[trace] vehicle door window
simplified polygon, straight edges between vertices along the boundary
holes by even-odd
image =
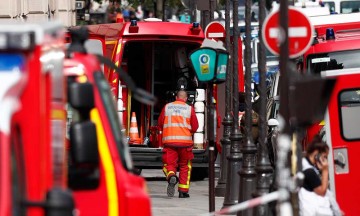
[[[351,90],[347,90],[340,92],[338,100],[339,100],[340,121],[341,129],[341,133],[342,137],[346,140],[356,140],[360,139],[360,89],[353,89]]]
[[[350,13],[359,12],[360,6],[360,1],[342,1],[340,4],[340,12],[343,13]]]
[[[331,13],[335,13],[335,2],[330,1],[328,2],[324,2],[325,7],[328,7],[330,12]]]
[[[308,73],[320,75],[322,71],[333,70],[344,69],[355,68],[360,67],[360,61],[353,60],[355,59],[360,59],[360,50],[347,50],[349,51],[345,51],[326,53],[322,53],[311,55],[308,56],[307,63],[307,69]]]
[[[94,54],[104,55],[103,50],[103,45],[101,41],[101,40],[94,39],[90,39],[85,42],[85,47],[88,52]]]
[[[126,144],[125,137],[122,133],[118,114],[116,110],[115,101],[110,90],[110,87],[103,74],[96,72],[94,75],[95,82],[99,90],[100,96],[106,110],[107,119],[110,123],[111,129],[114,136],[119,154],[121,158],[122,163],[125,169],[130,170],[132,169],[132,162],[129,149]]]

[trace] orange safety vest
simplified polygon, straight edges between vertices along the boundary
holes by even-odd
[[[165,110],[163,130],[163,137],[162,139],[164,144],[172,144],[180,146],[192,146],[193,142],[191,132],[191,125],[190,121],[191,117],[191,107],[185,103],[180,101],[176,101],[171,103],[170,103],[165,106]]]

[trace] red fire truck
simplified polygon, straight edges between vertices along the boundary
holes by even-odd
[[[67,162],[65,137],[66,123],[66,87],[63,72],[64,49],[62,25],[58,23],[33,24],[27,23],[9,23],[0,25],[0,113],[0,216],[21,215],[37,216],[46,215],[73,215],[74,207],[74,200],[72,195],[67,189]],[[77,122],[76,130],[72,127],[74,141],[71,143],[77,149],[73,153],[77,165],[96,166],[97,154],[92,162],[85,154],[91,152],[97,153],[97,145],[93,150],[91,145],[85,149],[80,147],[88,143],[81,142],[85,129],[91,129],[91,123],[85,119],[81,122]],[[68,103],[83,106],[91,105],[91,101],[81,100],[75,95]],[[79,159],[78,155],[85,156]]]
[[[360,57],[360,16],[356,13],[352,14],[330,15],[328,16],[310,17],[310,19],[315,28],[316,35],[315,35],[313,44],[300,60],[299,66],[304,73],[320,75],[321,71],[332,70],[345,69],[349,68],[360,67],[360,61],[356,60]],[[325,123],[323,122],[318,123],[309,128],[306,141],[307,144],[312,139],[314,135],[318,133]]]
[[[160,101],[154,106],[145,105],[134,99],[135,95],[129,90],[127,85],[118,74],[112,70],[105,69],[105,76],[108,80],[117,101],[117,106],[124,129],[124,134],[129,137],[130,150],[135,165],[138,169],[149,168],[160,168],[162,164],[161,160],[162,152],[161,133],[157,127],[157,120],[161,110],[166,103],[174,100],[176,91],[180,88],[185,88],[189,95],[189,103],[194,104],[200,124],[200,128],[194,136],[195,144],[193,166],[196,171],[194,177],[204,178],[207,174],[208,160],[208,150],[204,142],[206,135],[204,128],[205,118],[205,88],[202,84],[197,82],[195,74],[192,70],[187,59],[190,52],[195,49],[200,47],[204,39],[204,35],[198,23],[191,24],[150,21],[139,22],[133,21],[128,23],[103,24],[88,26],[92,40],[97,44],[101,54],[105,51],[105,56],[111,58],[113,62],[134,78],[135,83],[143,89],[155,95]],[[140,142],[132,140],[129,134],[131,115],[134,111],[136,115],[136,122],[138,127]],[[105,36],[105,40],[100,38]]]
[[[132,163],[130,153],[121,133],[121,127],[111,91],[107,80],[104,75],[103,70],[98,60],[94,55],[88,54],[86,48],[92,48],[96,45],[96,41],[86,41],[87,30],[82,29],[72,32],[71,43],[68,49],[67,58],[65,61],[65,73],[67,77],[67,82],[69,86],[83,82],[91,84],[93,87],[92,91],[95,97],[94,107],[91,111],[90,116],[91,121],[95,123],[100,157],[99,161],[100,165],[100,169],[93,173],[89,172],[88,178],[81,178],[84,174],[84,167],[69,166],[69,185],[73,192],[77,209],[81,215],[94,216],[101,215],[106,216],[151,215],[150,200],[146,190],[146,185],[144,179],[131,173],[132,167]],[[79,114],[70,107],[69,108],[68,117],[70,121],[79,118]],[[78,91],[79,96],[84,93]]]
[[[338,78],[329,102],[327,112],[325,118],[325,127],[326,141],[331,150],[328,158],[329,162],[330,188],[336,194],[336,198],[341,208],[345,213],[345,215],[360,215],[360,209],[356,196],[360,190],[360,186],[357,181],[360,177],[359,162],[360,142],[360,68],[353,68],[349,69],[333,70],[322,71],[322,77]]]

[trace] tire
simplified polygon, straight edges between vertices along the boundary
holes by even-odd
[[[191,178],[192,181],[201,181],[208,177],[208,168],[206,167],[196,167],[192,169]]]

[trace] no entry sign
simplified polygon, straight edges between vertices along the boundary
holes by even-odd
[[[208,24],[205,29],[205,37],[209,39],[214,39],[216,40],[221,39],[221,40],[225,38],[225,29],[223,25],[219,22],[218,22],[215,21]]]
[[[293,7],[289,7],[288,14],[288,19],[289,21],[288,26],[289,48],[289,52],[290,58],[295,58],[303,54],[310,46],[312,41],[313,33],[313,28],[308,17],[298,10]],[[262,35],[264,42],[266,46],[270,51],[276,55],[279,55],[280,51],[279,47],[280,45],[280,41],[285,39],[284,37],[285,35],[279,27],[279,17],[280,15],[279,10],[270,14],[264,21],[262,29],[263,34]]]

